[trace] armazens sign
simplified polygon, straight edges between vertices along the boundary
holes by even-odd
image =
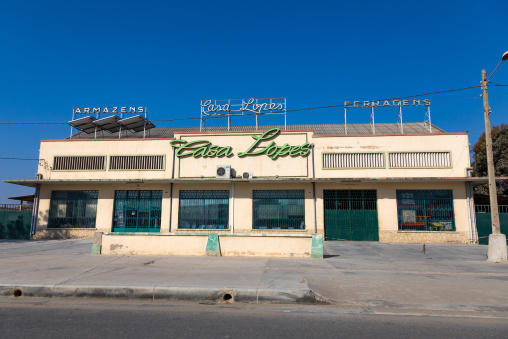
[[[262,155],[264,154],[274,160],[287,155],[294,157],[300,156],[304,157],[309,154],[311,145],[310,143],[305,143],[301,145],[293,146],[286,144],[279,146],[273,140],[266,146],[261,149],[260,145],[263,141],[267,141],[276,137],[281,132],[277,127],[266,131],[260,135],[251,135],[255,141],[246,151],[236,153],[240,157]],[[234,155],[232,146],[224,146],[212,145],[211,141],[205,140],[187,141],[180,139],[170,141],[170,145],[175,148],[175,154],[178,158],[191,156],[195,158],[204,157],[202,158],[225,157],[229,157]]]

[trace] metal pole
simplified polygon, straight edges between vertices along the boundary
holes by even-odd
[[[372,105],[371,110],[371,116],[372,130],[372,134],[375,134],[375,128],[374,113],[374,109]]]
[[[401,134],[403,134],[403,124],[402,115],[402,111],[401,107],[402,107],[400,104],[399,108],[399,112],[400,128]]]
[[[173,184],[175,169],[175,152],[174,148],[171,148],[173,153],[172,162],[172,173],[171,178],[172,180],[170,184],[170,199],[169,218],[169,232],[171,232],[172,228],[172,214],[173,194]]]
[[[469,190],[469,182],[465,182],[466,197],[468,216],[468,221],[470,233],[470,242],[473,243],[474,243],[474,234],[472,220],[472,214],[470,201],[471,199],[471,194]]]
[[[35,234],[36,230],[37,223],[38,217],[39,202],[40,188],[40,184],[36,184],[36,188],[34,198],[34,202],[33,206],[31,223],[30,232],[30,238]]]
[[[314,233],[317,234],[317,219],[316,200],[316,192],[315,181],[312,182],[313,192],[313,200],[314,220]],[[313,144],[311,145],[312,155],[312,179],[315,180],[315,174],[314,155],[314,149],[315,145]]]
[[[71,128],[70,139],[72,139],[73,131],[73,127],[71,124]],[[73,108],[72,120],[76,119],[75,118],[75,113]]]
[[[287,130],[287,102],[285,98],[284,99],[284,109],[285,125],[285,130]]]
[[[488,256],[488,261],[498,262],[507,260],[507,256],[506,239],[505,235],[500,233],[500,227],[498,207],[497,196],[497,192],[495,180],[495,171],[493,159],[490,119],[490,115],[491,111],[489,105],[488,99],[487,76],[486,70],[482,69],[482,77],[481,86],[483,93],[483,101],[485,125],[485,136],[486,144],[487,162],[488,180],[490,203],[492,229],[492,233],[489,237]]]
[[[233,235],[234,231],[234,205],[235,199],[234,201],[235,193],[235,186],[233,181],[232,183],[232,209],[231,226],[231,232]]]
[[[427,122],[428,120],[429,126],[429,133],[432,133],[432,128],[430,112],[430,106],[427,106],[427,110],[426,112],[424,121]]]
[[[345,135],[347,135],[347,126],[346,111],[346,105],[344,108],[344,121]]]
[[[121,137],[122,129],[122,125],[120,125],[119,132],[119,138],[118,136],[119,140]],[[122,121],[123,117],[123,113],[120,114],[120,118]]]
[[[98,138],[97,137],[97,126],[95,126],[95,128],[94,135],[95,135],[94,139]],[[96,112],[96,119],[98,119],[100,117],[98,112],[97,114]]]
[[[145,106],[145,119],[143,127],[144,127],[143,132],[144,132],[143,134],[143,138],[147,137],[146,136],[146,129],[147,113],[147,109]]]

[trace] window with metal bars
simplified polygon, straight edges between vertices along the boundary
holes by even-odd
[[[366,168],[385,168],[385,153],[322,153],[323,169],[343,169]]]
[[[253,229],[305,229],[305,190],[253,190]]]
[[[447,168],[451,167],[451,157],[450,152],[389,152],[389,164],[391,168]]]
[[[179,202],[178,229],[228,229],[229,213],[229,190],[180,190]]]
[[[110,156],[109,167],[110,170],[163,170],[165,167],[165,155],[129,155],[123,156],[117,155],[119,156]]]
[[[48,223],[48,228],[96,228],[96,223],[97,204],[98,196],[98,191],[52,191],[50,203],[50,207]]]
[[[58,171],[63,171],[96,170],[105,170],[105,156],[55,156],[53,164],[53,170]]]
[[[126,190],[115,191],[114,213],[113,220],[113,231],[118,232],[160,232],[161,222],[162,191],[158,190],[142,190],[138,191]]]
[[[453,200],[452,190],[397,190],[398,230],[429,231],[455,231]]]

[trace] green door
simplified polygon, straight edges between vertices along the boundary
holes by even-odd
[[[162,191],[156,190],[151,191],[145,190],[136,191],[132,190],[119,190],[115,192],[115,197],[113,223],[113,232],[160,232],[161,222]]]
[[[325,234],[325,240],[345,240],[368,241],[379,241],[377,211],[377,195],[375,190],[324,190],[324,212]]]
[[[489,205],[475,205],[476,215],[476,223],[478,235],[479,244],[488,245],[488,240],[489,236],[492,232],[491,214]],[[499,210],[500,226],[500,232],[508,236],[508,205],[498,205]]]

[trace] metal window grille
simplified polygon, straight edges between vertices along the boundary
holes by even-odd
[[[164,162],[165,158],[164,155],[147,155],[139,156],[110,156],[110,160],[109,169],[112,170],[160,170],[164,169]]]
[[[434,168],[451,167],[451,161],[450,152],[398,152],[394,153],[389,153],[389,163],[391,168]]]
[[[475,205],[475,212],[478,213],[489,213],[491,212],[490,205]],[[498,209],[499,213],[508,214],[508,205],[498,205]]]
[[[105,170],[105,156],[55,156],[54,159],[53,170]]]
[[[0,204],[0,212],[15,211],[32,212],[33,208],[33,204]]]
[[[253,229],[305,229],[305,194],[304,190],[253,190]]]
[[[322,153],[323,168],[327,168],[331,169],[334,168],[338,169],[343,168],[385,168],[385,164],[384,162],[385,158],[384,153]]]
[[[115,199],[113,223],[113,230],[116,232],[160,232],[161,220],[162,190],[157,190],[151,191],[147,190],[133,191],[122,190],[120,191],[115,191]]]
[[[98,191],[52,191],[50,203],[50,209],[49,214],[48,227],[53,228],[95,228],[96,224],[97,203],[98,197]]]
[[[435,231],[455,231],[454,215],[452,190],[397,190],[398,230]]]
[[[181,190],[179,200],[179,210],[178,229],[227,229],[229,220],[229,190]]]

